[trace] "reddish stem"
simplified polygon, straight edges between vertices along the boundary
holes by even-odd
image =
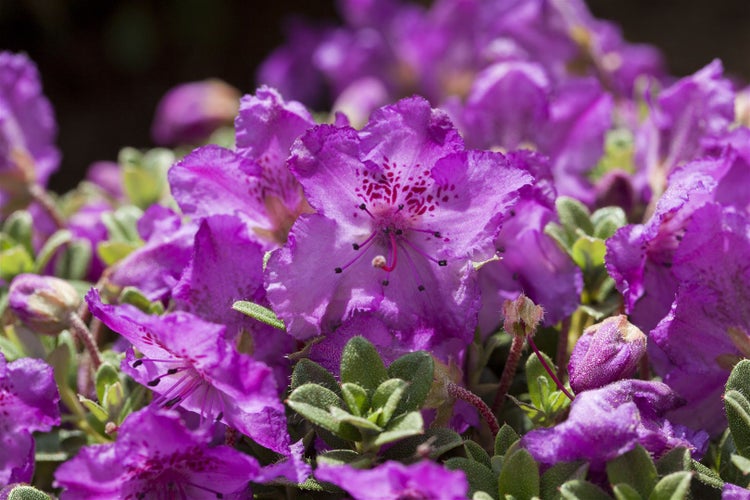
[[[492,410],[497,414],[500,410],[504,403],[506,395],[511,385],[521,356],[525,337],[514,335],[511,346],[498,387],[492,407]]]
[[[449,395],[454,398],[461,399],[471,404],[478,409],[479,412],[487,424],[494,438],[500,430],[499,422],[493,412],[485,402],[480,397],[468,390],[452,382],[447,382],[447,390]]]
[[[554,381],[560,391],[561,391],[573,402],[574,397],[565,387],[557,376],[548,364],[535,344],[531,336],[526,339],[528,339],[529,344],[533,350],[536,354],[539,360],[543,367]]]

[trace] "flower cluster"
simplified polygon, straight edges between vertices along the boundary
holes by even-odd
[[[0,51],[0,443],[0,496],[57,494],[64,498],[243,498],[305,495],[364,499],[557,498],[750,498],[750,284],[750,123],[742,111],[748,92],[725,77],[718,61],[683,79],[667,76],[657,49],[626,43],[615,25],[593,18],[581,0],[437,0],[429,6],[398,0],[341,0],[342,26],[321,28],[299,23],[258,71],[258,89],[247,96],[217,79],[190,83],[168,91],[157,110],[152,132],[159,149],[123,149],[116,161],[96,162],[80,186],[61,198],[50,195],[44,185],[59,163],[53,114],[33,63],[23,56]]]

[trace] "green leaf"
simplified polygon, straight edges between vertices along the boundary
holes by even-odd
[[[453,430],[441,427],[427,429],[424,434],[405,438],[387,449],[383,454],[384,458],[390,460],[398,460],[407,463],[417,460],[426,455],[430,460],[436,460],[442,455],[463,445],[464,441],[462,437]]]
[[[432,386],[434,377],[434,361],[431,355],[424,351],[416,351],[400,357],[391,363],[387,370],[389,378],[397,378],[408,381],[409,384],[394,413],[397,415],[408,412],[420,410],[422,407]]]
[[[682,500],[688,498],[692,476],[692,472],[682,471],[670,474],[664,477],[658,482],[648,500]]]
[[[590,218],[590,213],[584,204],[577,200],[566,196],[559,196],[555,202],[557,212],[561,223],[566,230],[571,234],[575,234],[577,229],[581,230],[586,234],[592,236],[594,233],[594,227]]]
[[[482,491],[475,491],[471,498],[471,500],[493,500],[493,498],[489,493]]]
[[[232,306],[233,309],[259,321],[263,323],[281,330],[286,330],[284,322],[271,310],[261,305],[246,301],[235,301]]]
[[[614,485],[613,492],[616,500],[644,500],[645,497],[642,497],[635,488],[625,483]]]
[[[604,265],[604,259],[606,251],[606,246],[604,240],[588,236],[582,236],[573,243],[570,255],[578,267],[587,272]]]
[[[541,498],[548,499],[557,499],[562,497],[559,490],[562,485],[567,482],[576,479],[585,479],[588,469],[588,463],[580,462],[559,462],[555,464],[542,474],[540,481],[540,486]]]
[[[137,228],[137,224],[144,212],[140,209],[131,205],[126,205],[118,208],[113,212],[102,213],[101,220],[107,229],[109,240],[123,242],[132,243],[139,246],[143,244]]]
[[[731,462],[741,471],[744,476],[750,474],[750,459],[741,456],[736,454],[731,454]]]
[[[375,391],[379,385],[389,378],[383,362],[373,344],[361,336],[356,336],[349,340],[343,350],[341,359],[340,370],[340,377],[342,382],[350,382],[362,386],[371,396]]]
[[[370,462],[371,460],[352,450],[342,449],[337,450],[332,450],[319,454],[316,459],[317,464],[325,463],[332,465],[344,465],[346,464],[356,466],[366,461]]]
[[[354,415],[362,417],[366,415],[368,410],[370,407],[370,401],[367,393],[363,388],[356,384],[350,383],[343,383],[340,388],[343,398],[350,410]]]
[[[379,425],[385,426],[390,421],[398,407],[400,401],[404,395],[408,383],[403,380],[396,378],[386,380],[380,384],[373,395],[371,406],[373,410],[381,410],[378,420]]]
[[[611,497],[604,492],[601,488],[587,481],[578,479],[569,481],[562,485],[560,489],[560,494],[563,499],[568,500],[611,500]]]
[[[499,492],[500,498],[510,494],[517,500],[530,500],[540,494],[540,478],[538,465],[528,451],[524,449],[519,449],[505,458],[498,480]]]
[[[750,396],[750,360],[741,360],[733,369],[727,382],[724,398],[725,409],[730,428],[738,453],[746,458],[750,458],[750,401],[747,400]]]
[[[103,402],[107,386],[119,382],[119,375],[117,369],[109,363],[103,363],[98,369],[95,375],[95,384],[97,397],[99,402]]]
[[[627,224],[627,218],[625,213],[622,208],[615,206],[611,206],[598,209],[591,215],[591,221],[594,226],[594,231],[593,236],[605,240],[612,236],[616,230]]]
[[[509,447],[514,443],[520,439],[520,437],[513,428],[506,423],[504,423],[497,434],[495,439],[494,448],[494,455],[505,455]]]
[[[424,433],[424,425],[421,413],[415,411],[400,416],[391,421],[385,431],[378,435],[372,443],[376,446],[381,446],[385,444],[400,440],[406,437]]]
[[[334,376],[319,364],[304,357],[296,363],[291,379],[291,389],[294,390],[303,385],[309,383],[320,385],[330,390],[340,397],[342,397],[341,389]]]
[[[78,397],[79,402],[87,409],[91,412],[94,417],[102,423],[104,423],[109,419],[109,415],[107,411],[101,406],[97,403],[79,394]]]
[[[660,458],[656,463],[657,472],[661,477],[675,472],[691,470],[691,460],[690,451],[684,447],[678,447],[672,449]]]
[[[69,230],[61,229],[52,234],[47,240],[38,253],[35,264],[34,272],[41,273],[45,268],[58,249],[67,244],[72,240],[72,234]]]
[[[384,429],[375,423],[365,418],[353,415],[345,410],[332,406],[329,411],[333,417],[342,422],[348,423],[361,430],[368,431],[380,432]]]
[[[614,485],[624,483],[633,487],[641,497],[648,498],[657,481],[657,473],[656,468],[651,458],[646,450],[641,446],[637,444],[636,448],[607,463],[606,469],[609,482]]]
[[[97,254],[106,265],[110,266],[118,262],[126,257],[140,246],[140,245],[134,243],[118,241],[104,241],[97,244]]]
[[[357,429],[350,424],[342,421],[331,414],[328,408],[335,407],[343,410],[345,404],[343,400],[332,391],[316,384],[304,384],[293,391],[286,402],[292,409],[313,423],[333,433],[343,439],[353,441],[361,441],[361,435]]]
[[[16,485],[7,494],[7,500],[49,500],[52,498],[45,493],[31,486],[25,485]]]
[[[562,226],[554,222],[548,222],[543,230],[545,234],[555,240],[559,247],[569,254],[573,243],[573,238],[565,230]]]
[[[454,457],[445,461],[444,466],[450,470],[459,470],[465,473],[469,486],[469,496],[473,496],[477,492],[483,492],[488,494],[494,499],[498,499],[497,491],[498,489],[496,476],[491,469],[479,462],[462,457]]]
[[[721,490],[724,486],[724,482],[715,472],[699,462],[691,458],[691,469],[697,473],[696,478],[702,483],[713,488]]]
[[[30,273],[35,271],[34,263],[32,258],[23,246],[19,244],[11,248],[0,251],[0,279],[10,282],[16,276],[23,273]]]
[[[18,210],[11,213],[4,222],[2,232],[6,234],[16,243],[20,244],[27,252],[30,256],[34,254],[34,248],[32,240],[33,228],[33,219],[30,213],[26,210]]]
[[[464,443],[464,447],[467,457],[482,464],[491,469],[492,467],[490,456],[488,454],[479,444],[474,441],[470,440],[466,440]]]
[[[92,249],[91,244],[88,240],[82,239],[74,239],[68,245],[57,260],[55,264],[55,274],[66,279],[77,280],[85,279],[91,263],[92,257]]]

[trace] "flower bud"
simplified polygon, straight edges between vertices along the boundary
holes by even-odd
[[[15,277],[10,286],[8,298],[11,311],[28,327],[35,332],[54,335],[67,328],[70,323],[70,315],[76,311],[81,301],[79,294],[69,283],[61,279],[49,276],[43,276],[32,274],[22,274]]]
[[[639,361],[646,351],[646,337],[641,330],[629,323],[625,315],[620,315],[615,317],[611,317],[586,329],[574,348],[568,366],[570,385],[576,393],[587,390],[598,388],[618,380],[628,378],[635,372]]]
[[[506,300],[503,305],[504,325],[505,331],[512,335],[523,336],[532,335],[543,318],[544,312],[542,307],[537,305],[525,295],[521,294],[515,300]]]
[[[210,79],[203,81],[187,83],[175,87],[166,93],[158,105],[152,128],[152,135],[155,142],[160,145],[171,146],[177,144],[185,144],[199,142],[206,139],[218,128],[223,125],[231,125],[239,109],[240,93],[237,89],[218,79]]]

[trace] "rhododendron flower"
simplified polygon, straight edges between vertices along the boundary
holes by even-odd
[[[288,243],[269,258],[266,279],[268,298],[292,335],[304,339],[336,326],[358,310],[376,310],[396,329],[423,318],[444,326],[455,337],[468,342],[473,334],[479,300],[469,258],[485,258],[492,254],[491,243],[508,208],[516,201],[519,189],[530,182],[531,176],[498,153],[466,151],[460,137],[444,112],[433,110],[425,99],[414,97],[377,110],[362,131],[325,124],[311,129],[295,144],[290,166],[301,182],[311,206],[319,213],[301,216],[292,228]],[[316,293],[309,293],[310,284],[315,283]]]
[[[117,498],[189,498],[193,499],[240,498],[253,498],[249,483],[260,475],[260,466],[255,459],[227,446],[209,446],[210,437],[205,430],[193,431],[186,428],[176,412],[146,408],[128,416],[119,428],[116,443],[84,447],[74,458],[61,465],[55,473],[55,486],[63,488],[62,499]]]
[[[329,482],[343,489],[356,500],[388,500],[428,498],[435,500],[464,500],[468,494],[468,485],[465,475],[462,471],[450,471],[438,464],[428,461],[424,461],[408,466],[398,462],[388,461],[372,469],[366,470],[357,469],[347,465],[332,465],[322,462],[315,471],[315,476],[318,480]]]
[[[289,454],[290,439],[286,431],[286,419],[272,371],[268,366],[236,351],[225,339],[225,327],[205,321],[191,314],[179,311],[160,316],[149,315],[130,305],[103,305],[95,288],[85,296],[91,312],[109,327],[132,343],[139,355],[131,347],[122,363],[122,370],[140,383],[147,386],[159,395],[154,401],[156,405],[168,408],[181,407],[198,413],[207,421],[221,421],[247,435],[260,444],[282,454]]]
[[[35,460],[35,442],[31,433],[35,431],[49,431],[54,426],[60,424],[60,413],[58,405],[59,395],[53,376],[52,368],[42,361],[30,358],[24,358],[8,363],[4,355],[0,352],[0,484],[4,485],[15,482],[30,482],[33,475]]]

